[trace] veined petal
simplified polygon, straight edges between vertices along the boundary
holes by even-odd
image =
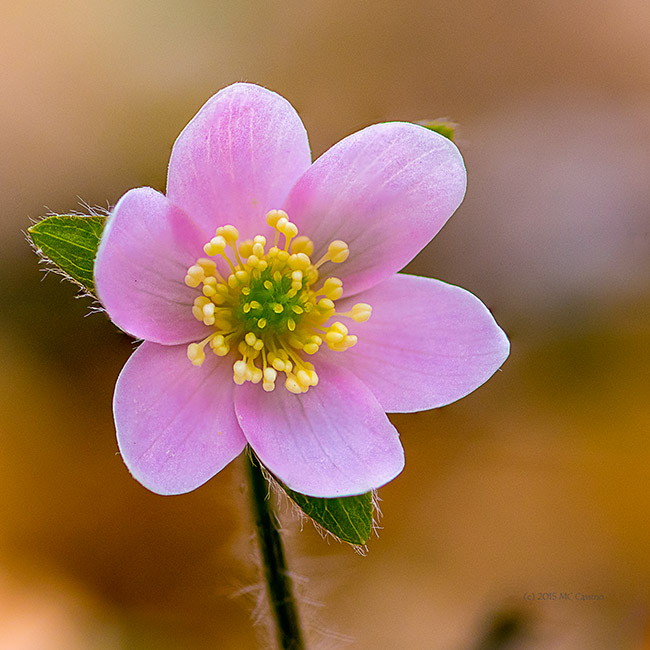
[[[129,359],[118,378],[114,398],[114,411],[119,449],[125,463],[132,474],[142,485],[159,494],[181,494],[197,488],[217,473],[244,449],[246,441],[236,420],[233,404],[232,365],[211,353],[199,369],[188,362],[185,346],[165,346],[144,342]]]
[[[307,234],[315,243],[314,259],[324,254],[330,241],[340,238],[350,246],[350,257],[335,271],[344,282],[346,295],[369,288],[399,270],[433,238],[462,201],[466,185],[466,174],[463,160],[456,146],[445,137],[414,124],[394,122],[374,125],[345,138],[320,157],[300,179],[289,196],[284,208],[303,234]]]
[[[260,387],[247,383],[235,391],[235,408],[239,422],[249,443],[262,462],[291,489],[310,496],[336,497],[360,494],[387,483],[400,473],[404,465],[404,454],[397,432],[372,394],[353,374],[342,368],[325,363],[318,363],[319,386],[297,396],[280,387],[269,393],[260,391]]]
[[[174,206],[161,194],[150,188],[137,188],[126,193],[117,204],[107,222],[100,244],[95,263],[95,282],[97,294],[112,320],[122,329],[135,337],[165,344],[184,343],[204,337],[205,326],[192,317],[192,306],[197,291],[185,285],[184,279],[187,271],[202,251],[205,236],[183,211]]]
[[[225,224],[234,224],[240,231],[243,238],[253,237],[265,223],[264,218],[268,210],[280,208],[293,184],[311,164],[311,155],[306,131],[298,115],[289,102],[276,93],[252,84],[236,83],[220,91],[206,103],[180,134],[173,147],[168,173],[167,196],[209,231]]]
[[[479,299],[464,289],[428,278],[399,274],[351,299],[340,300],[342,311],[358,301],[372,304],[372,316],[367,322],[350,324],[350,331],[359,336],[357,344],[343,353],[323,351],[330,359],[336,354],[336,360],[357,375],[372,391],[386,412],[412,412],[443,406],[464,397],[488,380],[509,355],[509,341],[488,310]]]

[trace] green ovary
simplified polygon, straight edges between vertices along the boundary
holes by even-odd
[[[245,331],[253,331],[258,337],[267,334],[276,334],[280,335],[293,330],[300,322],[305,312],[311,311],[311,305],[305,298],[303,290],[307,281],[302,280],[302,289],[296,292],[292,287],[292,280],[289,275],[277,273],[273,274],[268,268],[261,272],[259,277],[251,278],[249,286],[243,289],[239,299],[239,303],[235,315],[236,320],[242,324]]]

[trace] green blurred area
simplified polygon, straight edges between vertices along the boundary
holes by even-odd
[[[80,202],[107,207],[133,186],[149,185],[164,191],[167,161],[175,137],[211,93],[236,80],[254,81],[280,92],[295,105],[308,128],[315,157],[349,133],[375,121],[448,118],[459,124],[455,137],[468,164],[469,191],[464,205],[408,269],[463,286],[481,296],[511,337],[513,353],[501,372],[470,397],[438,411],[393,417],[407,450],[406,470],[382,491],[383,529],[364,558],[299,526],[288,508],[283,510],[292,564],[300,576],[308,634],[317,647],[444,649],[483,648],[621,650],[650,648],[650,489],[650,409],[650,207],[650,9],[646,3],[497,1],[315,2],[84,2],[64,0],[0,5],[0,87],[0,350],[0,648],[39,650],[255,648],[256,636],[249,614],[260,595],[239,464],[235,463],[195,493],[168,499],[151,494],[130,478],[117,453],[111,411],[112,389],[133,344],[55,275],[43,276],[22,232],[40,215],[83,210]],[[603,594],[598,602],[525,600],[524,593]]]

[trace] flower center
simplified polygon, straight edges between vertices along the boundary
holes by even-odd
[[[184,281],[189,287],[201,288],[202,292],[194,301],[192,314],[212,330],[204,340],[188,345],[188,359],[198,367],[204,362],[206,345],[219,357],[233,352],[238,355],[233,364],[233,379],[238,385],[248,381],[262,384],[265,391],[273,391],[279,373],[285,373],[285,387],[292,393],[302,393],[318,383],[318,377],[313,364],[305,360],[306,356],[315,355],[324,341],[331,350],[344,351],[357,343],[357,337],[349,334],[346,326],[338,320],[328,325],[334,316],[348,317],[357,322],[367,321],[371,314],[371,306],[365,303],[356,303],[349,312],[336,312],[335,303],[343,294],[342,280],[330,276],[321,282],[319,269],[327,263],[343,263],[347,258],[350,250],[345,242],[338,240],[331,243],[326,254],[314,264],[310,258],[315,245],[308,237],[298,235],[298,229],[283,211],[273,210],[266,215],[267,224],[274,230],[274,244],[266,251],[267,240],[262,234],[238,244],[239,234],[235,226],[227,225],[217,228],[216,235],[203,247],[207,257],[200,258],[188,270]],[[230,272],[221,274],[216,261],[220,258],[225,261]],[[281,235],[284,237],[284,248],[279,247]]]

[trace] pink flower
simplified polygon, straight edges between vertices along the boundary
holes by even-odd
[[[132,189],[120,199],[107,222],[95,264],[96,292],[112,320],[128,334],[144,340],[121,371],[114,394],[114,411],[119,448],[129,471],[147,488],[161,494],[181,494],[201,486],[250,445],[263,463],[291,489],[308,495],[330,497],[360,494],[390,481],[404,468],[404,453],[397,433],[384,412],[410,412],[442,406],[465,396],[487,380],[508,356],[509,342],[484,305],[466,290],[431,279],[396,273],[438,232],[463,199],[467,179],[462,159],[453,142],[411,123],[379,123],[345,138],[312,164],[307,134],[294,108],[281,96],[255,85],[239,83],[225,88],[209,100],[178,137],[169,163],[167,197],[150,188]]]

